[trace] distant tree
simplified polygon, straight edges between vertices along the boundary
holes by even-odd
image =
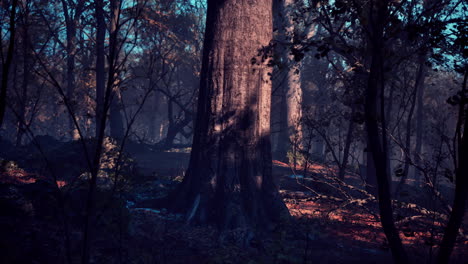
[[[295,46],[294,42],[298,37],[298,32],[309,29],[300,29],[293,21],[294,18],[293,13],[296,8],[295,1],[289,0],[275,0],[274,4],[275,6],[274,22],[276,31],[276,52],[278,71],[279,76],[275,79],[278,80],[278,92],[280,99],[279,109],[280,114],[279,118],[280,128],[276,151],[279,159],[284,161],[288,161],[288,151],[291,157],[295,168],[296,164],[296,158],[301,151],[303,138],[302,131],[302,105],[301,70],[301,61],[296,61]]]
[[[77,28],[79,25],[80,18],[85,10],[85,0],[69,1],[65,0],[61,0],[63,14],[65,19],[66,31],[66,44],[61,43],[65,46],[67,59],[66,74],[66,94],[69,99],[76,106],[75,92],[76,86],[75,74],[76,76],[76,67],[75,63],[77,52]],[[74,138],[76,129],[74,125],[73,118],[69,115],[69,120],[68,129],[70,134],[72,138]]]
[[[96,124],[95,137],[98,138],[102,126],[106,123],[102,121],[107,113],[108,112],[104,112],[105,80],[105,44],[106,26],[104,8],[104,2],[101,0],[96,0],[94,4],[95,6],[96,32],[96,71],[95,75],[96,91]]]
[[[194,108],[199,80],[201,52],[202,45],[200,35],[203,31],[201,17],[204,17],[204,10],[196,7],[183,5],[183,1],[178,0],[162,1],[149,1],[143,8],[141,18],[138,22],[138,44],[141,48],[141,53],[137,53],[139,61],[131,63],[132,81],[128,83],[144,82],[140,89],[151,90],[152,103],[148,104],[146,117],[136,132],[140,140],[155,142],[158,149],[170,149],[174,147],[187,146],[184,141],[190,141],[192,133],[192,122],[195,113]],[[122,94],[130,99],[135,96],[134,89],[129,93]]]
[[[2,53],[2,78],[0,90],[0,128],[2,127],[5,114],[6,106],[7,95],[8,83],[13,57],[15,46],[16,22],[16,15],[18,3],[18,0],[12,0],[11,3],[9,21],[9,41],[6,57],[5,61]],[[2,51],[3,54],[3,48]]]
[[[109,54],[109,60],[108,64],[109,66],[108,87],[111,87],[112,91],[111,99],[109,110],[110,117],[109,115],[110,136],[116,139],[121,140],[124,136],[125,130],[121,113],[121,109],[122,107],[119,80],[118,76],[119,74],[119,70],[117,66],[120,49],[117,47],[122,44],[119,41],[119,33],[121,24],[120,23],[121,9],[122,1],[118,0],[110,0],[110,21],[109,32],[110,40],[109,47],[114,54]],[[112,60],[110,56],[113,56]]]

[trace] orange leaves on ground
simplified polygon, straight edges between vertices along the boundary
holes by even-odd
[[[292,202],[287,200],[286,205],[293,217],[314,220],[321,222],[326,229],[322,231],[347,240],[365,242],[370,244],[385,245],[386,241],[381,225],[380,220],[372,214],[362,209],[353,207],[345,208],[340,208],[339,204],[328,201],[300,201],[296,200]],[[407,226],[400,226],[396,227],[400,230],[400,236],[404,244],[409,245],[423,244],[430,240],[440,241],[440,234],[433,234],[429,231],[416,228],[416,223],[413,223],[409,229]],[[416,221],[422,221],[421,218]]]
[[[313,173],[322,174],[326,174],[329,172],[335,173],[339,170],[333,167],[327,166],[317,163],[308,163],[307,166],[307,171]],[[272,162],[274,166],[276,166],[286,168],[293,168],[294,166],[277,160],[273,160]],[[296,165],[295,169],[298,173],[299,172],[304,170],[304,166]]]
[[[0,180],[1,183],[10,184],[24,184],[35,183],[37,179],[36,174],[30,173],[27,172],[21,169],[11,169],[5,171],[1,173]]]
[[[48,180],[44,177],[39,175],[38,174],[26,172],[25,170],[18,168],[14,168],[16,169],[10,169],[0,173],[0,183],[7,184],[12,184],[19,185],[36,183],[37,180]],[[67,185],[67,182],[63,180],[57,180],[56,183],[59,188],[61,188]]]
[[[62,180],[57,180],[56,183],[59,188],[61,188],[65,186],[66,184],[67,186],[67,182]]]

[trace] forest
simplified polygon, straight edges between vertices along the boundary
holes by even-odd
[[[466,264],[468,259],[468,2],[461,0],[0,0],[0,264],[174,263],[325,263]]]

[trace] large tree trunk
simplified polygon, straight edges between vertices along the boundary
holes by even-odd
[[[270,142],[271,69],[266,65],[268,59],[262,48],[268,45],[272,37],[272,0],[227,0],[221,1],[209,0],[207,18],[197,117],[193,145],[188,171],[177,194],[173,207],[186,212],[187,221],[199,223],[214,223],[221,229],[242,227],[249,228],[267,227],[269,223],[279,221],[290,216],[273,182]]]
[[[398,231],[394,225],[390,191],[389,176],[387,170],[387,145],[386,130],[384,114],[384,102],[383,98],[385,85],[384,80],[384,29],[388,13],[388,0],[371,1],[372,10],[371,21],[368,22],[368,28],[370,33],[369,40],[369,44],[372,56],[366,93],[365,112],[365,120],[369,146],[371,151],[376,170],[379,207],[381,221],[383,229],[388,241],[395,263],[403,264],[408,263],[408,258],[402,244]],[[381,135],[379,132],[379,122],[382,130]]]

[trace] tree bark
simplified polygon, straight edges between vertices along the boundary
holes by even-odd
[[[87,264],[90,262],[91,250],[91,244],[93,239],[94,231],[93,223],[95,215],[95,198],[97,178],[100,168],[101,155],[103,148],[103,144],[107,119],[107,115],[110,103],[113,85],[113,80],[111,79],[114,75],[113,67],[109,67],[109,76],[106,88],[105,85],[104,50],[104,40],[106,27],[104,17],[104,5],[103,0],[95,0],[95,14],[97,23],[96,50],[97,59],[96,64],[96,112],[96,142],[90,174],[88,195],[86,203],[86,212],[83,230],[83,241],[81,261],[82,264]],[[115,46],[110,45],[109,60],[109,65],[114,65]],[[111,41],[113,36],[111,36]]]
[[[411,160],[411,127],[412,129],[414,110],[415,110],[418,98],[421,92],[420,91],[424,85],[426,56],[421,54],[418,59],[418,68],[416,76],[415,84],[414,89],[412,95],[412,103],[408,115],[406,127],[406,135],[405,146],[406,150],[405,155],[405,163],[402,176],[400,181],[395,191],[396,194],[406,182],[407,178],[409,178],[409,171]],[[420,120],[417,121],[420,122]]]
[[[104,113],[104,101],[105,79],[105,63],[104,44],[106,31],[106,27],[104,15],[104,4],[102,0],[96,0],[95,4],[96,30],[96,134],[96,138],[98,138],[101,125]]]
[[[184,135],[184,129],[192,120],[192,114],[184,110],[184,117],[176,120],[174,118],[174,99],[169,97],[168,102],[168,123],[166,137],[160,141],[160,145],[164,150],[168,150],[174,147],[174,141],[176,137],[179,133]]]
[[[28,88],[30,80],[30,60],[31,54],[30,54],[29,31],[29,11],[30,10],[26,9],[23,15],[23,21],[21,29],[22,33],[23,65],[23,75],[20,93],[17,93],[18,97],[19,107],[17,125],[17,129],[16,146],[21,146],[23,139],[24,132],[26,128],[26,110],[28,98]]]
[[[364,150],[364,155],[366,155],[366,168],[365,172],[366,178],[366,191],[378,198],[377,181],[377,176],[376,171],[375,164],[372,151],[371,152],[369,140],[367,140],[367,144],[365,152]]]
[[[416,138],[414,156],[415,154],[415,161],[418,166],[421,162],[422,148],[423,128],[424,102],[423,103],[424,95],[425,82],[424,84],[425,73],[422,77],[421,83],[417,92],[417,100],[416,123]],[[418,185],[420,181],[421,176],[421,172],[417,169],[415,172],[415,184]]]
[[[270,143],[271,69],[266,65],[268,58],[263,48],[268,45],[272,37],[272,0],[227,0],[221,1],[209,0],[206,27],[197,117],[192,150],[188,171],[177,193],[173,208],[184,211],[188,222],[216,224],[220,229],[243,228],[265,228],[271,223],[286,219],[289,214],[273,182]]]
[[[348,127],[343,154],[342,161],[339,169],[339,173],[338,176],[340,180],[344,180],[346,172],[347,165],[348,163],[350,150],[353,139],[353,134],[355,123],[352,118],[349,121]],[[355,111],[354,112],[354,107],[352,110],[351,116],[353,116]]]
[[[109,111],[109,117],[110,135],[111,137],[119,140],[123,138],[125,134],[124,122],[122,118],[122,114],[121,111],[122,105],[120,102],[120,95],[116,88],[113,93],[112,99]]]
[[[120,98],[120,92],[118,89],[118,87],[114,87],[109,112],[109,116],[110,136],[113,138],[119,140],[124,138],[125,132],[124,123],[121,112],[122,104]]]
[[[6,59],[4,64],[2,68],[2,78],[0,94],[0,128],[2,127],[6,108],[6,103],[8,83],[8,79],[13,57],[15,40],[16,26],[15,28],[16,7],[17,9],[18,0],[13,0],[12,3],[10,14],[9,28],[10,36],[9,44],[8,46]]]
[[[449,263],[450,257],[454,247],[459,228],[460,228],[465,212],[468,193],[468,113],[468,109],[466,109],[466,104],[468,69],[465,69],[464,79],[463,83],[462,92],[465,96],[459,107],[459,116],[464,117],[462,121],[459,121],[458,130],[459,134],[458,149],[458,165],[456,170],[455,191],[455,196],[451,214],[444,235],[437,258],[437,264],[444,264]],[[463,122],[463,133],[461,130],[461,122]]]
[[[119,27],[118,23],[120,14],[120,1],[116,0],[112,0],[110,3],[110,13],[111,11],[110,20],[110,49],[114,50],[116,54],[115,55],[114,62],[109,62],[109,68],[113,67],[114,74],[111,77],[109,74],[109,78],[112,78],[112,92],[110,108],[110,116],[109,120],[110,126],[110,135],[112,138],[120,140],[123,139],[125,133],[124,124],[122,119],[121,110],[122,106],[118,81],[117,81],[117,71],[115,63],[118,56],[117,44]]]
[[[393,257],[395,263],[402,264],[408,263],[408,258],[402,244],[398,231],[394,225],[390,191],[389,176],[387,170],[387,143],[384,113],[384,102],[383,98],[385,85],[384,78],[384,34],[385,22],[388,15],[388,0],[371,1],[370,5],[371,19],[368,23],[369,35],[369,45],[372,55],[368,83],[366,91],[365,112],[365,121],[369,145],[373,158],[376,170],[379,207],[381,221],[383,229],[388,241]],[[382,134],[379,133],[379,119],[381,124]]]
[[[76,30],[79,19],[84,9],[84,0],[79,0],[74,10],[74,14],[71,14],[70,7],[65,0],[62,0],[62,7],[66,25],[66,36],[67,42],[66,46],[67,58],[66,78],[67,76],[66,89],[66,95],[68,99],[72,104],[73,108],[76,104],[74,96],[75,86],[75,63],[77,39],[76,36]],[[75,139],[77,132],[74,123],[72,115],[69,115],[68,121],[69,131],[71,138]]]

